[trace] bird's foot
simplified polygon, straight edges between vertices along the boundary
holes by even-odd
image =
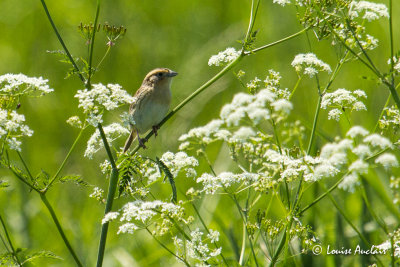
[[[157,125],[153,125],[155,126],[152,126],[153,132],[156,138],[158,135],[158,130],[161,128]]]
[[[146,149],[147,147],[145,145],[146,140],[141,138],[138,136],[138,139],[139,147],[143,147],[141,148]]]

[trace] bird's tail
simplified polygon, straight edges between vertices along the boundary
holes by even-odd
[[[131,130],[131,132],[124,146],[123,153],[127,153],[126,152],[130,147],[132,143],[136,138],[134,131],[135,130]]]

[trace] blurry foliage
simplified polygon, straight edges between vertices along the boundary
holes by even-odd
[[[100,21],[109,21],[111,25],[124,25],[127,30],[123,39],[119,40],[97,71],[94,82],[119,83],[132,94],[140,85],[145,74],[154,67],[167,67],[178,71],[180,75],[173,83],[173,105],[179,102],[220,69],[207,66],[208,57],[228,46],[237,46],[236,40],[241,40],[247,25],[248,14],[247,1],[239,0],[216,0],[193,1],[174,0],[134,1],[102,1]],[[1,0],[0,5],[0,73],[23,73],[29,76],[42,76],[49,80],[54,93],[43,99],[25,99],[18,105],[36,134],[23,142],[23,154],[30,167],[42,178],[48,177],[41,169],[45,167],[50,173],[54,173],[79,131],[68,126],[65,121],[76,112],[77,100],[73,98],[77,90],[84,88],[76,76],[64,79],[69,70],[46,51],[60,55],[65,63],[65,56],[45,16],[39,1],[27,1]],[[38,198],[5,170],[1,169],[0,196],[1,210],[9,213],[8,223],[15,239],[25,246],[49,250],[65,259],[69,257],[60,238]],[[97,243],[104,207],[88,197],[90,190],[79,189],[74,185],[65,184],[54,186],[48,196],[58,209],[63,224],[74,245],[84,257],[84,265],[94,265],[97,251],[93,247]],[[152,138],[149,144],[150,149],[141,153],[154,159],[162,151],[177,149],[177,138],[191,128],[205,123],[217,115],[222,105],[231,99],[235,93],[245,90],[233,75],[228,75],[185,108],[165,125],[156,139]],[[48,1],[48,7],[62,35],[74,58],[79,58],[82,64],[87,52],[86,41],[82,40],[77,28],[81,21],[90,22],[94,19],[94,1],[71,0],[67,1]],[[128,266],[135,263],[134,257],[141,260],[138,265],[143,266],[165,265],[170,263],[164,260],[165,252],[152,240],[139,237],[133,242],[131,236],[118,236],[110,234],[107,241],[108,254],[104,266]],[[280,83],[285,87],[293,87],[298,76],[289,64],[295,55],[310,50],[306,37],[301,37],[267,50],[245,60],[240,67],[247,73],[260,74],[271,68],[285,74],[285,79]],[[263,0],[256,23],[258,45],[271,42],[293,33],[301,28],[296,19],[297,11],[273,5],[271,1]],[[376,84],[375,80],[358,76],[365,68],[349,63],[335,81],[334,87],[363,88],[368,94],[367,104],[370,116],[357,115],[352,118],[355,125],[362,118],[364,125],[374,125],[388,93],[386,89]],[[86,141],[90,133],[86,134],[62,173],[81,173],[84,180],[89,184],[108,184],[97,165],[83,157]],[[293,99],[297,118],[311,128],[311,118],[314,111],[317,95],[312,81],[306,81]],[[111,28],[112,35],[98,35],[96,40],[94,66],[101,61],[102,56],[119,35],[118,28]],[[313,50],[320,54],[324,62],[336,62],[336,51],[332,50],[330,41],[313,43]],[[348,126],[325,120],[321,127],[319,135],[335,136]],[[378,39],[383,40],[387,21],[383,20],[367,26]],[[349,198],[345,207],[359,207],[349,214],[357,219],[362,212],[360,199]],[[241,220],[228,215],[217,219],[227,226],[228,235],[238,230],[230,227]],[[372,58],[379,58],[388,51],[388,44],[382,40],[379,47],[370,54]],[[326,211],[316,223],[333,224],[334,215]],[[211,145],[209,152],[214,159],[218,159],[220,147]],[[309,17],[306,9],[302,19],[304,24],[312,24],[316,18]],[[120,184],[122,189],[126,177],[132,177],[134,170],[126,169]],[[71,180],[79,184],[84,183],[76,176],[65,176],[61,181]],[[330,30],[325,27],[325,31],[315,32],[319,39],[324,39]],[[228,203],[222,201],[214,203],[214,208],[223,210]],[[52,262],[53,266],[71,266],[69,261]],[[281,208],[272,206],[272,214],[279,214]],[[125,201],[116,200],[115,209],[119,208]],[[400,36],[400,30],[397,26],[394,30],[394,36]],[[224,160],[219,159],[216,168],[219,164],[226,168]],[[394,13],[399,14],[400,6],[396,3]],[[124,108],[112,115],[115,120]],[[116,233],[116,227],[111,225],[109,232]],[[268,227],[269,221],[262,220],[263,227]],[[199,209],[210,209],[205,202]],[[400,24],[398,15],[392,24]],[[323,201],[320,210],[327,210]],[[0,262],[9,256],[2,254]],[[2,188],[6,185],[3,179],[12,186]],[[22,166],[15,166],[18,173]],[[309,39],[314,37],[308,32]]]

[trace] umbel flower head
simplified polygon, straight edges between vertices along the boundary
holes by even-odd
[[[82,90],[78,90],[77,94],[75,96],[79,101],[78,107],[83,109],[83,111],[87,116],[87,120],[91,125],[96,126],[100,122],[102,122],[102,116],[101,114],[105,108],[105,110],[112,110],[118,107],[123,104],[129,104],[134,101],[134,97],[130,96],[120,85],[116,84],[110,84],[104,85],[100,83],[93,85],[91,90],[86,89]]]
[[[16,103],[24,96],[33,97],[40,97],[53,91],[48,84],[48,80],[42,78],[28,77],[23,74],[6,74],[0,76],[0,143],[4,143],[7,148],[14,150],[21,151],[21,137],[28,136],[32,136],[33,132],[25,123],[25,116],[18,113],[14,109],[20,105]]]
[[[213,65],[218,66],[222,66],[233,61],[240,56],[241,51],[236,51],[234,48],[230,47],[225,50],[221,52],[220,52],[216,55],[211,56],[208,62],[208,65],[211,66]]]

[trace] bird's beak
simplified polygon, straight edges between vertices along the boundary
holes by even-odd
[[[178,75],[178,73],[174,71],[170,70],[167,76],[170,77],[174,77],[174,76]]]

